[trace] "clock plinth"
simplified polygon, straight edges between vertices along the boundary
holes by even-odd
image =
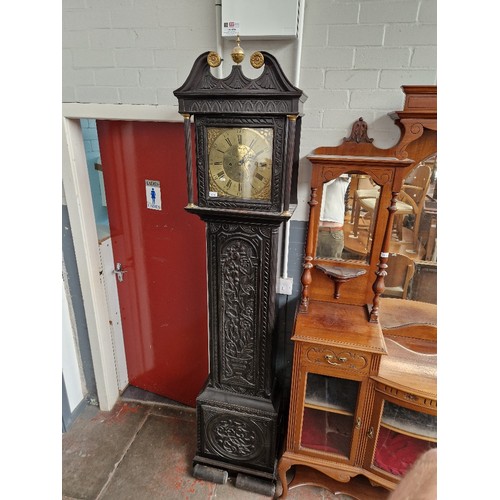
[[[179,110],[185,120],[188,203],[185,210],[197,215],[206,223],[210,353],[210,372],[206,385],[197,398],[197,450],[193,462],[195,466],[204,466],[274,482],[283,429],[281,392],[275,390],[276,328],[276,286],[279,230],[282,224],[292,216],[297,174],[301,111],[305,95],[287,80],[275,58],[263,51],[264,70],[255,81],[245,77],[240,66],[234,66],[228,78],[218,79],[211,74],[206,53],[198,57],[184,85],[173,93],[179,98]],[[191,158],[191,116],[194,116],[196,169]],[[192,173],[196,170],[197,201],[193,196]]]
[[[198,434],[197,453],[193,460],[194,462],[229,471],[234,474],[241,473],[255,476],[274,481],[276,472],[278,435],[280,425],[280,413],[271,400],[261,400],[246,396],[230,395],[225,391],[207,387],[202,392],[197,399],[197,416]]]

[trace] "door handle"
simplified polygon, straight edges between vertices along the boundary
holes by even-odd
[[[122,264],[118,262],[113,272],[117,277],[118,281],[121,282],[123,281],[123,274],[128,271],[123,269]]]

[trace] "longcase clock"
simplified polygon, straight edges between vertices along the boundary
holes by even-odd
[[[220,61],[216,53],[206,52],[198,57],[185,83],[175,91],[184,120],[188,189],[188,210],[206,222],[210,353],[210,372],[206,385],[197,398],[197,450],[193,466],[223,471],[240,476],[275,481],[280,436],[284,425],[281,416],[280,399],[275,382],[275,292],[279,227],[292,216],[302,109],[306,96],[289,82],[275,58],[267,52],[255,52],[251,58],[252,66],[263,69],[256,79],[247,78],[238,64],[242,60],[236,58],[229,75],[221,80],[213,76],[211,70]],[[192,141],[195,146],[193,166]],[[193,185],[195,167],[196,191]]]

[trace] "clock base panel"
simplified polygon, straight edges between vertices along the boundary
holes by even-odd
[[[242,473],[273,480],[276,476],[278,440],[278,431],[280,427],[280,416],[271,400],[250,397],[208,387],[197,397],[197,453],[193,462],[227,470],[233,473]]]

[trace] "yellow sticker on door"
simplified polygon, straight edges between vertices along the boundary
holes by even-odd
[[[154,210],[161,210],[161,195],[160,182],[155,180],[145,180],[146,192],[147,208]]]

